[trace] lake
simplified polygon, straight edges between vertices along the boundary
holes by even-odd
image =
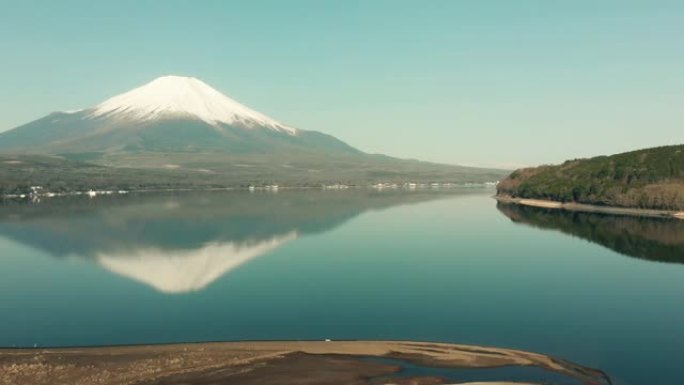
[[[554,355],[606,371],[617,385],[680,385],[684,380],[680,358],[684,349],[684,221],[573,213],[497,204],[490,189],[466,188],[445,190],[231,192],[50,198],[38,203],[5,202],[0,207],[0,346],[75,346],[228,340],[313,339],[407,339],[510,347]]]

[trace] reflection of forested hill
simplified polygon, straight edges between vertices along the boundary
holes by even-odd
[[[172,250],[197,248],[212,242],[254,243],[295,232],[300,236],[328,230],[365,211],[444,197],[447,193],[434,191],[404,192],[400,191],[376,192],[367,190],[341,191],[282,191],[278,194],[233,192],[98,197],[92,200],[80,197],[47,199],[38,204],[6,203],[0,206],[0,234],[59,256],[71,254],[91,257],[97,253],[149,247]]]
[[[684,221],[678,219],[617,216],[594,213],[587,213],[539,208],[499,202],[497,208],[514,222],[529,225],[537,228],[558,230],[596,243],[628,256],[656,261],[678,263],[684,263]]]

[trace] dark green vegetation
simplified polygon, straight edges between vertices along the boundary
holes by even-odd
[[[543,229],[557,230],[601,245],[622,254],[633,257],[655,261],[678,263],[684,263],[684,221],[670,218],[650,218],[626,216],[618,216],[594,213],[585,213],[534,207],[498,202],[497,207],[500,211],[514,222],[524,224]]]
[[[545,166],[516,170],[507,178],[500,182],[497,188],[499,194],[516,197],[612,206],[674,210],[684,210],[684,145],[675,145],[641,150],[609,156],[571,160],[556,166]]]
[[[33,155],[17,155],[15,156],[0,156],[0,195],[17,194],[25,194],[31,191],[30,186],[41,186],[47,191],[58,193],[77,191],[86,191],[90,189],[135,190],[150,188],[177,188],[189,186],[188,181],[189,173],[173,173],[163,170],[154,172],[146,170],[127,168],[112,168],[93,164],[67,160],[57,157]],[[197,180],[198,188],[215,186],[209,180]]]
[[[257,186],[272,184],[295,187],[310,187],[338,183],[364,186],[380,182],[394,183],[411,182],[449,182],[454,183],[497,181],[505,172],[494,170],[442,165],[410,160],[400,160],[379,155],[337,156],[324,157],[311,154],[304,154],[277,157],[257,154],[239,155],[220,153],[148,153],[90,154],[90,159],[83,161],[87,154],[79,154],[80,158],[75,156],[0,155],[0,195],[29,193],[31,186],[42,186],[45,191],[62,192],[97,190],[199,189]]]
[[[433,182],[448,183],[486,182],[499,180],[507,173],[502,170],[486,169],[437,164],[364,153],[329,135],[314,131],[299,130],[295,135],[263,128],[235,127],[223,124],[215,126],[193,119],[167,119],[144,122],[89,117],[88,111],[74,113],[55,113],[0,135],[0,178],[0,194],[28,193],[30,186],[40,186],[52,192],[82,191],[86,190],[201,189],[273,184],[302,187],[329,184],[366,185],[377,183]]]

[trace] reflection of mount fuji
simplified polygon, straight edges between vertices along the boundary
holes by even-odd
[[[445,197],[446,193],[433,191],[415,192],[378,192],[359,190],[355,191],[294,191],[275,194],[259,193],[217,193],[122,196],[99,197],[92,200],[81,198],[63,198],[46,200],[38,204],[7,203],[0,206],[0,236],[4,236],[44,251],[56,257],[76,256],[89,259],[110,271],[149,285],[162,292],[177,293],[200,290],[223,275],[252,259],[269,252],[300,236],[327,231],[366,211]]]
[[[539,228],[556,230],[588,240],[628,256],[655,261],[677,263],[684,263],[684,221],[678,219],[619,216],[595,213],[584,213],[525,206],[499,202],[496,207],[514,222],[528,225]]]
[[[145,248],[98,255],[97,262],[108,270],[152,286],[160,291],[168,293],[175,293],[200,290],[223,275],[255,257],[266,253],[278,247],[288,241],[296,238],[296,231],[269,239],[246,244],[240,244],[233,242],[225,242],[213,243],[189,250],[165,250],[157,248]]]

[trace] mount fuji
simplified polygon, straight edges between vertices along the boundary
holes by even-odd
[[[242,153],[267,153],[277,151],[319,151],[343,153],[358,153],[359,151],[331,136],[317,132],[300,130],[286,125],[247,107],[228,97],[196,78],[176,76],[163,76],[130,91],[113,97],[93,107],[73,112],[55,112],[43,118],[16,128],[0,135],[0,148],[15,151],[39,151],[43,153],[66,154],[133,152],[148,151],[196,152],[203,151]]]
[[[319,132],[300,129],[280,122],[233,100],[195,77],[163,76],[132,90],[110,98],[92,107],[70,112],[57,112],[0,134],[0,191],[21,192],[30,185],[57,186],[61,190],[116,186],[122,188],[226,187],[273,183],[285,185],[314,185],[324,183],[365,184],[383,182],[476,182],[495,181],[506,175],[507,171],[430,163],[365,153],[332,136]]]

